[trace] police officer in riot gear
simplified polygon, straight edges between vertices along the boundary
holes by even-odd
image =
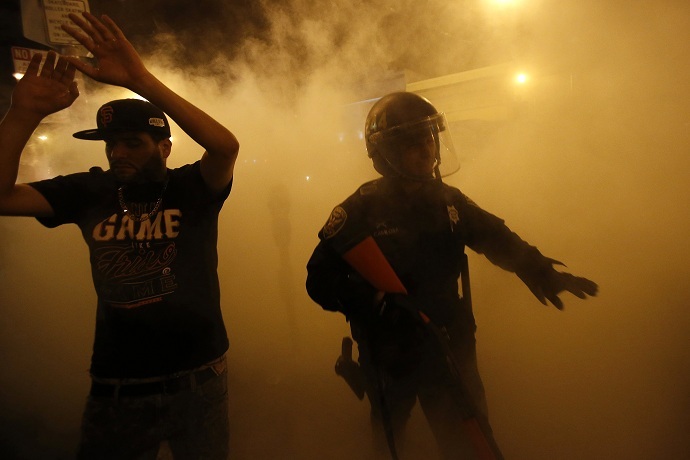
[[[368,156],[372,159],[374,167],[382,176],[397,177],[413,182],[420,182],[449,175],[457,171],[459,167],[449,130],[446,129],[447,122],[444,114],[438,112],[428,100],[413,93],[400,92],[390,94],[381,99],[373,106],[368,115],[365,127],[365,139]]]
[[[480,208],[459,190],[442,182],[441,178],[456,171],[458,166],[446,119],[428,100],[413,93],[397,92],[385,96],[375,103],[366,119],[365,136],[367,150],[376,170],[382,177],[364,184],[334,209],[319,235],[320,241],[308,262],[306,287],[310,297],[324,309],[343,313],[348,321],[359,351],[358,362],[371,408],[372,425],[379,448],[397,458],[397,451],[404,449],[405,425],[418,399],[444,459],[502,458],[488,423],[486,400],[476,361],[475,334],[476,327],[468,291],[460,295],[459,278],[467,275],[465,246],[482,255],[501,268],[517,274],[540,302],[562,308],[559,292],[568,291],[580,298],[596,295],[598,286],[588,279],[555,270],[556,261],[545,256],[509,229],[501,219]],[[376,278],[386,270],[371,266],[372,250],[357,251],[366,239],[370,239],[405,289],[386,293]]]

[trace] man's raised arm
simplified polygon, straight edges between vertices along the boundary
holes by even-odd
[[[34,55],[23,78],[18,82],[13,92],[10,108],[0,123],[0,215],[49,216],[53,213],[52,208],[42,195],[31,186],[16,183],[21,155],[34,130],[45,117],[70,106],[79,94],[74,78],[76,69],[63,57],[57,58],[57,54],[51,51],[47,55],[43,68],[39,71],[42,58],[41,54]]]
[[[74,57],[67,58],[77,69],[97,81],[130,89],[161,109],[177,123],[184,132],[205,149],[202,159],[202,175],[209,188],[217,192],[223,191],[230,181],[239,149],[239,143],[231,132],[207,114],[174,92],[148,71],[137,52],[118,26],[108,16],[103,15],[100,19],[86,12],[81,15],[69,14],[70,19],[80,27],[62,26],[65,30],[91,52],[97,60],[97,66],[92,66]]]

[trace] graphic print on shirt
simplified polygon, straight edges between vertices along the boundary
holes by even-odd
[[[178,288],[172,266],[177,256],[177,250],[175,240],[179,234],[179,226],[182,215],[180,209],[165,209],[157,213],[150,219],[138,222],[125,215],[114,214],[94,226],[92,234],[95,247],[92,253],[94,275],[100,282],[96,283],[99,297],[110,306],[118,308],[133,308],[161,301],[164,296],[172,293]]]

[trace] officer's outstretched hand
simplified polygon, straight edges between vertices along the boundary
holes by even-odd
[[[519,278],[523,281],[539,301],[544,305],[548,305],[547,300],[551,302],[558,310],[563,310],[563,303],[558,296],[560,292],[567,291],[579,298],[585,299],[589,296],[595,296],[598,292],[598,285],[594,282],[586,278],[576,276],[566,272],[560,272],[554,269],[552,265],[560,265],[565,266],[565,264],[553,259],[547,259],[547,264],[537,269],[532,268],[516,272]]]

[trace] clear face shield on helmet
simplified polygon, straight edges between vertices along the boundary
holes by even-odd
[[[377,153],[387,166],[399,176],[411,180],[422,181],[442,178],[457,172],[459,168],[459,163],[444,113],[437,113],[428,117],[394,126],[371,134],[368,142],[375,147]]]

